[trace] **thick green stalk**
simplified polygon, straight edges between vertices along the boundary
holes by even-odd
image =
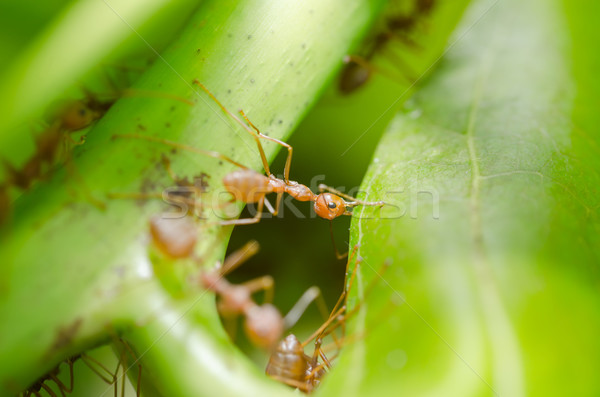
[[[270,135],[285,139],[317,97],[322,88],[339,66],[345,53],[379,9],[380,1],[355,2],[351,5],[339,0],[312,2],[206,1],[180,38],[140,80],[135,88],[147,91],[160,91],[194,101],[193,106],[174,99],[134,97],[120,99],[89,134],[86,144],[75,152],[73,166],[80,179],[62,169],[19,199],[4,234],[0,254],[3,276],[0,282],[0,358],[0,392],[18,392],[66,356],[108,339],[111,333],[124,331],[158,386],[167,395],[208,395],[218,389],[221,395],[237,395],[242,387],[249,394],[271,395],[282,390],[249,366],[242,355],[226,343],[210,295],[184,278],[182,299],[175,299],[155,275],[148,253],[148,219],[166,208],[157,200],[139,201],[108,199],[108,193],[137,192],[158,192],[173,184],[160,162],[162,155],[169,158],[178,177],[203,177],[211,193],[219,188],[223,176],[235,168],[229,164],[152,142],[128,138],[113,139],[115,134],[140,134],[171,139],[195,147],[218,151],[254,168],[262,168],[254,143],[248,134],[224,115],[205,94],[191,84],[198,78],[232,111],[243,108],[253,122]],[[210,265],[222,254],[231,229],[202,225],[198,254]],[[185,353],[185,372],[176,360],[172,351]],[[162,336],[163,322],[178,320],[171,330]],[[90,196],[106,205],[104,211],[90,203]],[[270,160],[278,146],[269,144],[265,147]],[[232,372],[210,377],[215,368],[227,369]],[[163,371],[165,365],[172,366],[170,371]]]

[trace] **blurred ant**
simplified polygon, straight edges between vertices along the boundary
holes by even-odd
[[[272,353],[266,368],[265,373],[271,378],[307,393],[311,392],[317,387],[328,370],[332,367],[331,363],[334,357],[328,358],[322,345],[324,337],[331,335],[339,353],[342,341],[335,336],[335,332],[338,327],[342,327],[342,340],[345,336],[345,323],[347,319],[359,310],[362,300],[351,310],[347,311],[347,295],[351,289],[362,258],[358,258],[348,284],[342,292],[337,302],[324,323],[305,341],[301,342],[294,334],[290,334],[278,343],[276,348]],[[353,249],[346,266],[346,278],[348,275],[349,265],[358,248],[357,244]],[[314,340],[313,355],[308,355],[304,352],[304,348]],[[363,302],[369,294],[378,278],[370,283],[363,297]],[[386,261],[378,273],[380,278],[390,264]]]
[[[412,41],[409,34],[414,31],[419,21],[427,17],[431,12],[435,5],[435,0],[416,0],[412,12],[407,15],[397,15],[386,20],[385,30],[375,35],[368,44],[365,52],[363,56],[355,55],[345,56],[344,61],[345,65],[341,73],[338,87],[340,92],[345,95],[352,93],[367,83],[374,73],[378,73],[392,80],[409,80],[411,82],[415,81],[414,74],[404,62],[400,58],[393,55],[389,50],[385,53],[402,72],[401,77],[403,78],[399,79],[397,74],[375,66],[371,62],[376,54],[386,49],[389,42],[393,40],[399,40],[411,47],[417,47],[417,44]]]
[[[260,222],[264,205],[275,216],[277,216],[284,192],[288,194],[298,201],[311,201],[316,214],[322,218],[331,220],[343,215],[352,215],[351,209],[359,205],[380,207],[386,204],[382,201],[372,202],[360,200],[345,194],[323,184],[319,186],[320,194],[315,194],[306,186],[297,182],[289,180],[289,175],[293,148],[289,144],[263,134],[251,123],[242,110],[238,111],[247,123],[242,122],[239,118],[224,107],[208,89],[197,80],[194,80],[194,84],[198,86],[208,94],[218,105],[225,112],[253,136],[257,144],[266,175],[257,172],[245,166],[218,152],[199,149],[161,138],[134,134],[120,134],[113,137],[132,138],[161,143],[166,145],[226,161],[241,169],[229,173],[223,179],[224,188],[233,196],[234,201],[240,201],[246,203],[257,203],[257,212],[254,217],[221,221],[220,225],[231,225],[252,224]],[[261,143],[260,138],[272,141],[281,145],[288,150],[283,179],[275,177],[271,172]],[[277,193],[275,209],[265,197],[270,193]]]
[[[249,340],[255,345],[262,348],[271,348],[280,340],[283,332],[293,326],[311,302],[316,301],[319,309],[323,313],[327,313],[324,301],[318,287],[309,288],[301,297],[285,317],[271,304],[273,298],[274,282],[271,276],[264,276],[239,284],[232,284],[224,278],[258,252],[259,248],[258,242],[252,240],[226,257],[223,264],[210,271],[201,273],[198,280],[202,287],[215,293],[219,297],[217,308],[225,323],[230,335],[234,335],[232,323],[239,316],[244,316],[244,330]],[[155,217],[149,222],[153,244],[165,255],[173,259],[193,257],[193,252],[197,237],[197,231],[193,222],[189,217],[177,218],[165,218]],[[264,302],[259,305],[252,299],[252,295],[259,291],[264,291]]]
[[[46,177],[51,167],[56,163],[61,147],[66,147],[69,143],[73,145],[82,145],[85,141],[85,135],[77,142],[71,137],[72,133],[80,131],[90,126],[105,114],[118,98],[117,96],[101,101],[98,96],[83,88],[84,99],[65,101],[57,105],[50,113],[50,121],[48,127],[35,137],[35,150],[33,154],[21,168],[16,168],[5,160],[3,160],[7,175],[6,180],[0,186],[0,225],[7,216],[10,210],[10,200],[8,190],[11,185],[26,191],[35,181]],[[65,163],[70,174],[83,186],[85,195],[90,202],[100,209],[104,209],[104,204],[93,198],[86,188],[83,180],[71,163],[70,153],[67,149]],[[158,93],[130,89],[120,90],[120,97],[145,96],[165,97],[192,105],[190,101],[165,93]]]
[[[274,347],[281,338],[284,331],[294,325],[311,302],[316,301],[320,310],[326,313],[325,304],[318,287],[312,287],[307,290],[288,313],[284,316],[271,304],[273,296],[274,283],[271,276],[264,276],[239,284],[231,284],[224,277],[258,252],[259,245],[256,241],[252,240],[238,250],[228,255],[223,264],[210,272],[201,273],[200,282],[203,287],[212,291],[219,296],[218,307],[219,312],[224,319],[231,321],[240,315],[244,316],[244,330],[249,340],[258,347],[269,349]],[[264,302],[259,305],[252,298],[252,294],[260,290],[264,291]]]
[[[84,143],[74,141],[69,134],[84,129],[101,117],[111,104],[100,102],[87,92],[86,98],[82,100],[70,101],[63,103],[56,112],[49,126],[35,138],[35,152],[26,162],[21,169],[17,169],[7,162],[3,161],[8,174],[6,185],[13,185],[26,191],[34,181],[44,176],[44,166],[49,167],[53,165],[62,143],[66,139],[77,145]]]

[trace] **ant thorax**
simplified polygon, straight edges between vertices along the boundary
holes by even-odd
[[[288,181],[287,183],[273,176],[270,177],[270,182],[274,192],[285,192],[292,196],[295,199],[299,201],[313,201],[316,196],[307,186],[299,183],[295,181]]]

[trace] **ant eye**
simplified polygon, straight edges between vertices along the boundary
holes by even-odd
[[[85,116],[87,112],[86,113],[86,109],[82,108],[79,111],[80,116]]]
[[[336,204],[334,202],[330,202],[328,205],[329,208],[334,209],[336,208]]]

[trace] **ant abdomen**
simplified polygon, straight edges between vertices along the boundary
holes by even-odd
[[[164,218],[161,216],[155,216],[150,221],[150,233],[154,244],[162,253],[171,258],[185,258],[190,256],[193,252],[197,239],[197,228],[193,221],[187,217],[177,218]]]
[[[342,94],[346,95],[351,93],[355,91],[362,86],[367,83],[371,76],[371,71],[358,63],[352,62],[347,63],[342,72],[341,77],[339,81],[339,89]]]
[[[267,375],[278,378],[292,380],[302,383],[304,381],[308,367],[308,361],[305,357],[304,350],[301,343],[294,334],[290,334],[278,344],[276,349],[271,356],[265,371]]]
[[[235,197],[236,201],[241,201],[247,203],[254,203],[259,201],[266,193],[270,191],[269,186],[269,179],[263,175],[253,170],[247,169],[239,169],[227,174],[223,179],[223,183],[228,192],[229,192]]]

